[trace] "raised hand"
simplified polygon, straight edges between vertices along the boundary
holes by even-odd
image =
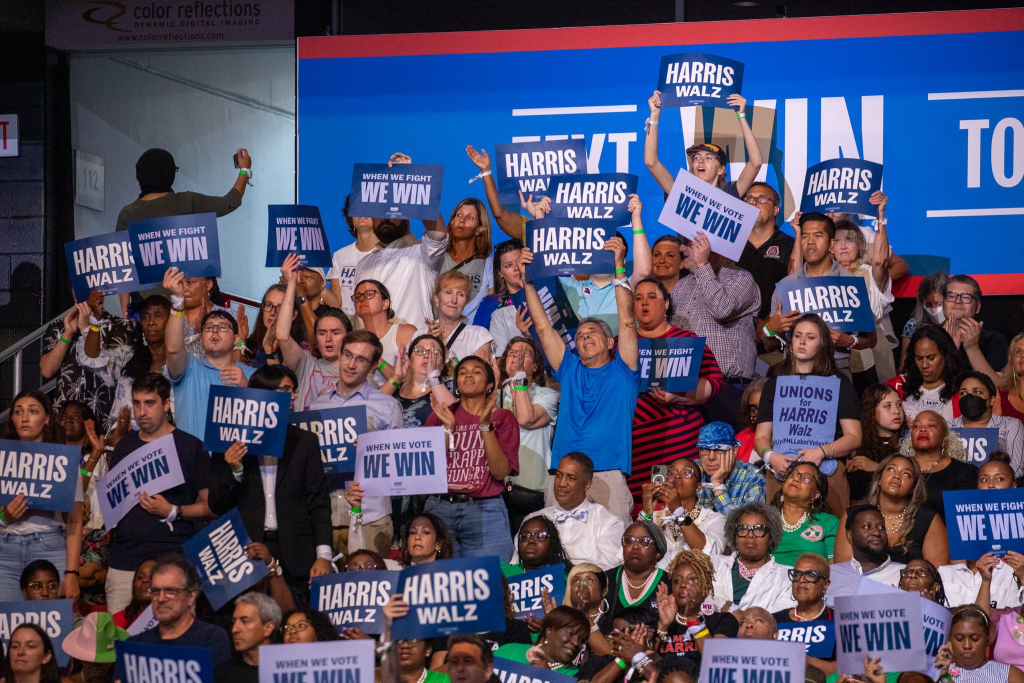
[[[727,104],[731,107],[735,108],[738,112],[744,112],[746,105],[746,99],[738,93],[734,93],[727,97]]]
[[[224,456],[225,462],[234,470],[240,465],[244,457],[247,453],[247,443],[240,441],[236,441],[225,451]]]
[[[279,269],[286,284],[289,284],[298,280],[298,272],[300,261],[298,255],[293,253],[288,255]]]
[[[393,153],[389,159],[388,166],[391,167],[396,164],[411,164],[412,162],[411,158],[409,155],[402,153]]]
[[[661,104],[661,91],[655,90],[652,95],[648,100],[651,116],[651,118],[657,120],[658,116],[660,116]]]
[[[437,399],[432,393],[430,399],[431,408],[447,431],[452,431],[455,427],[456,423],[455,418],[451,410]]]
[[[219,376],[224,385],[230,386],[237,386],[242,388],[246,387],[248,381],[241,368],[236,365],[220,370]]]
[[[169,291],[173,295],[177,297],[184,297],[184,273],[177,268],[172,266],[165,273],[163,280],[163,287]]]
[[[120,412],[117,421],[113,430],[106,435],[106,445],[112,447],[116,446],[120,441],[130,431],[132,418],[132,410],[130,406],[124,406]]]
[[[239,330],[238,335],[243,340],[248,339],[250,330],[249,323],[243,304],[238,304],[235,315]]]
[[[92,310],[88,303],[83,303],[79,302],[74,305],[78,312],[77,321],[78,331],[84,334],[88,331],[91,324]]]
[[[472,162],[483,172],[491,170],[491,161],[485,148],[481,147],[479,152],[471,145],[467,145],[466,149],[467,155]]]

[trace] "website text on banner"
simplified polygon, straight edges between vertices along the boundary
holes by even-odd
[[[917,253],[921,244],[960,245],[964,234],[972,236],[967,248],[940,248],[954,272],[982,275],[984,294],[1024,293],[1020,258],[1004,244],[1024,213],[1024,159],[1013,141],[1024,122],[1016,93],[1024,79],[1024,61],[1007,59],[991,69],[991,56],[1024,53],[1024,11],[1019,9],[733,22],[725,35],[718,24],[673,24],[409,36],[397,54],[391,37],[304,37],[298,40],[298,194],[301,204],[337,206],[337,170],[402,149],[416,159],[444,165],[448,177],[441,202],[445,215],[467,195],[486,200],[483,182],[466,183],[481,170],[466,157],[466,145],[493,150],[492,169],[497,182],[504,170],[496,144],[583,143],[587,173],[632,173],[639,177],[638,189],[651,242],[669,229],[656,225],[665,197],[644,164],[644,123],[662,59],[675,53],[670,45],[700,45],[700,52],[743,63],[745,114],[765,161],[757,176],[781,192],[780,226],[800,208],[807,170],[823,160],[850,158],[884,164],[890,238],[896,253]],[[713,142],[727,151],[727,180],[736,181],[748,158],[735,108],[688,107],[661,110],[658,156],[671,173],[687,166],[685,150],[694,143]],[[513,79],[481,99],[478,86],[497,74],[541,73],[558,87],[539,88],[530,79]],[[342,223],[327,225],[333,248],[353,241]],[[416,93],[395,109],[395,92]],[[424,69],[445,74],[445,79],[423,79]],[[518,206],[518,188],[501,202]],[[507,239],[495,225],[492,243]]]

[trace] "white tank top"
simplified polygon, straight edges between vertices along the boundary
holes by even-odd
[[[392,322],[390,329],[380,340],[383,348],[382,359],[394,366],[396,362],[398,354],[397,334],[400,324]],[[387,381],[380,371],[374,371],[371,381],[371,383],[375,388],[379,388]]]

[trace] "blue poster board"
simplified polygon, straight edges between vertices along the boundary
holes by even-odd
[[[19,495],[26,495],[31,509],[68,512],[73,512],[79,478],[78,472],[82,451],[77,446],[39,442],[0,439],[0,505],[6,505]]]
[[[502,683],[575,683],[576,677],[541,668],[499,657],[495,657],[493,663],[494,673]]]
[[[268,233],[266,267],[279,268],[290,253],[298,254],[301,267],[314,267],[329,268],[332,264],[332,253],[318,206],[288,205],[268,205]]]
[[[355,462],[355,445],[358,435],[367,432],[366,405],[303,411],[292,413],[289,419],[290,423],[318,435],[325,473],[331,475],[350,473],[354,472]]]
[[[869,200],[873,193],[881,189],[883,164],[853,158],[825,160],[807,169],[801,208],[802,213],[816,212],[825,213],[849,213],[857,215],[878,216],[878,206],[871,204]]]
[[[49,636],[53,645],[58,665],[62,667],[68,664],[70,657],[61,647],[65,638],[73,629],[72,601],[67,599],[32,601],[22,600],[0,603],[0,641],[3,645],[4,652],[9,652],[10,636],[23,623],[33,623],[39,625]]]
[[[368,634],[379,634],[384,632],[385,618],[381,608],[388,602],[398,583],[399,571],[351,571],[314,577],[311,582],[311,595],[310,604],[315,609],[327,615],[340,633],[346,628],[358,627]]]
[[[778,640],[792,642],[805,643],[807,656],[822,659],[832,658],[835,648],[835,623],[830,620],[816,620],[805,622],[797,622],[778,624]]]
[[[513,597],[514,607],[517,619],[523,619],[529,614],[541,619],[545,616],[542,601],[542,594],[545,589],[556,604],[561,605],[565,594],[565,567],[561,565],[553,565],[542,569],[531,571],[507,578]]]
[[[122,230],[88,237],[65,244],[66,259],[76,300],[80,302],[86,301],[93,290],[102,291],[104,295],[137,291],[141,288],[137,271],[134,262],[129,235]]]
[[[277,457],[282,455],[285,441],[290,405],[290,395],[283,392],[223,385],[214,385],[209,388],[205,433],[203,449],[211,453],[223,453],[237,441],[246,442],[250,454]]]
[[[522,142],[495,145],[495,155],[491,165],[501,204],[520,206],[519,192],[522,191],[524,199],[529,199],[531,194],[536,201],[547,195],[552,176],[574,175],[587,173],[587,159],[585,142],[580,139],[561,139],[555,140]]]
[[[391,635],[396,640],[505,630],[502,581],[498,557],[488,556],[434,561],[409,567],[401,572],[398,589],[410,606],[409,615],[394,620]]]
[[[547,195],[551,201],[551,210],[549,217],[579,220],[606,220],[617,226],[630,225],[631,217],[628,207],[630,195],[635,193],[638,181],[637,175],[621,173],[599,174],[558,176],[552,178]]]
[[[162,681],[174,680],[178,683],[214,683],[214,674],[211,649],[204,647],[185,647],[140,643],[129,640],[115,642],[116,654],[115,679],[123,683],[154,683],[154,672],[160,672]]]
[[[203,590],[214,609],[219,609],[230,600],[257,583],[268,574],[268,568],[262,560],[249,558],[245,549],[251,542],[237,508],[233,509],[206,526],[182,546],[182,551],[198,572],[203,584]]]
[[[837,421],[840,380],[837,376],[824,377],[811,375],[787,375],[777,377],[772,418],[773,449],[781,454],[795,457],[801,449],[812,448],[834,441]]]
[[[741,92],[744,67],[743,63],[730,59],[709,54],[695,53],[687,53],[664,56],[661,59],[657,89],[661,91],[661,108],[677,108],[685,106],[704,106],[726,108],[728,95]]]
[[[945,518],[951,560],[976,560],[989,551],[1001,557],[1009,550],[1024,554],[1024,488],[1011,489],[943,491]]]
[[[350,198],[349,215],[354,217],[435,220],[440,213],[440,206],[444,167],[440,165],[412,164],[397,164],[389,168],[387,164],[364,164],[358,163],[354,165]]]
[[[611,221],[549,217],[530,221],[526,225],[527,246],[533,251],[533,262],[526,265],[526,280],[533,281],[543,278],[570,276],[576,274],[612,274],[615,268],[613,252],[604,248],[606,240],[619,235]]]
[[[793,311],[818,314],[829,327],[838,331],[850,333],[875,331],[875,324],[864,277],[821,276],[782,281],[776,285],[775,296],[781,303],[781,312],[785,314]]]
[[[952,429],[959,437],[964,448],[966,461],[979,468],[987,462],[991,454],[999,449],[999,428],[972,428],[960,427]]]
[[[639,349],[639,368],[641,380],[640,391],[645,392],[658,388],[670,393],[680,393],[695,390],[698,384],[706,338],[696,337],[647,338],[642,337],[638,339]]]
[[[167,270],[172,266],[178,268],[186,278],[217,277],[221,275],[220,256],[216,213],[206,213],[165,217],[133,222],[128,226],[134,261],[142,284],[161,283]]]

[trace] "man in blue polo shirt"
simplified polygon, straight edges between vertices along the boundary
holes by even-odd
[[[556,468],[564,454],[577,451],[589,454],[594,462],[594,479],[589,493],[591,498],[625,521],[630,519],[634,503],[625,480],[631,470],[632,452],[632,433],[629,429],[639,393],[638,344],[633,307],[633,298],[625,277],[625,244],[619,236],[606,241],[605,248],[614,252],[616,272],[614,282],[618,315],[618,355],[611,354],[615,344],[614,334],[606,322],[595,318],[584,318],[577,328],[574,351],[569,350],[548,319],[543,305],[532,283],[526,283],[526,300],[530,315],[547,359],[561,385],[560,423],[553,442],[551,467]],[[533,261],[532,251],[524,248],[518,264],[525,281],[525,264]],[[546,505],[554,505],[551,476],[546,495]]]
[[[205,315],[199,327],[205,358],[200,359],[188,354],[184,342],[184,273],[172,266],[165,273],[163,285],[171,294],[172,309],[165,333],[166,366],[175,392],[175,421],[178,428],[200,439],[204,440],[209,388],[214,385],[246,386],[248,378],[256,369],[234,361],[233,353],[240,340],[237,322],[227,311],[215,310]]]

